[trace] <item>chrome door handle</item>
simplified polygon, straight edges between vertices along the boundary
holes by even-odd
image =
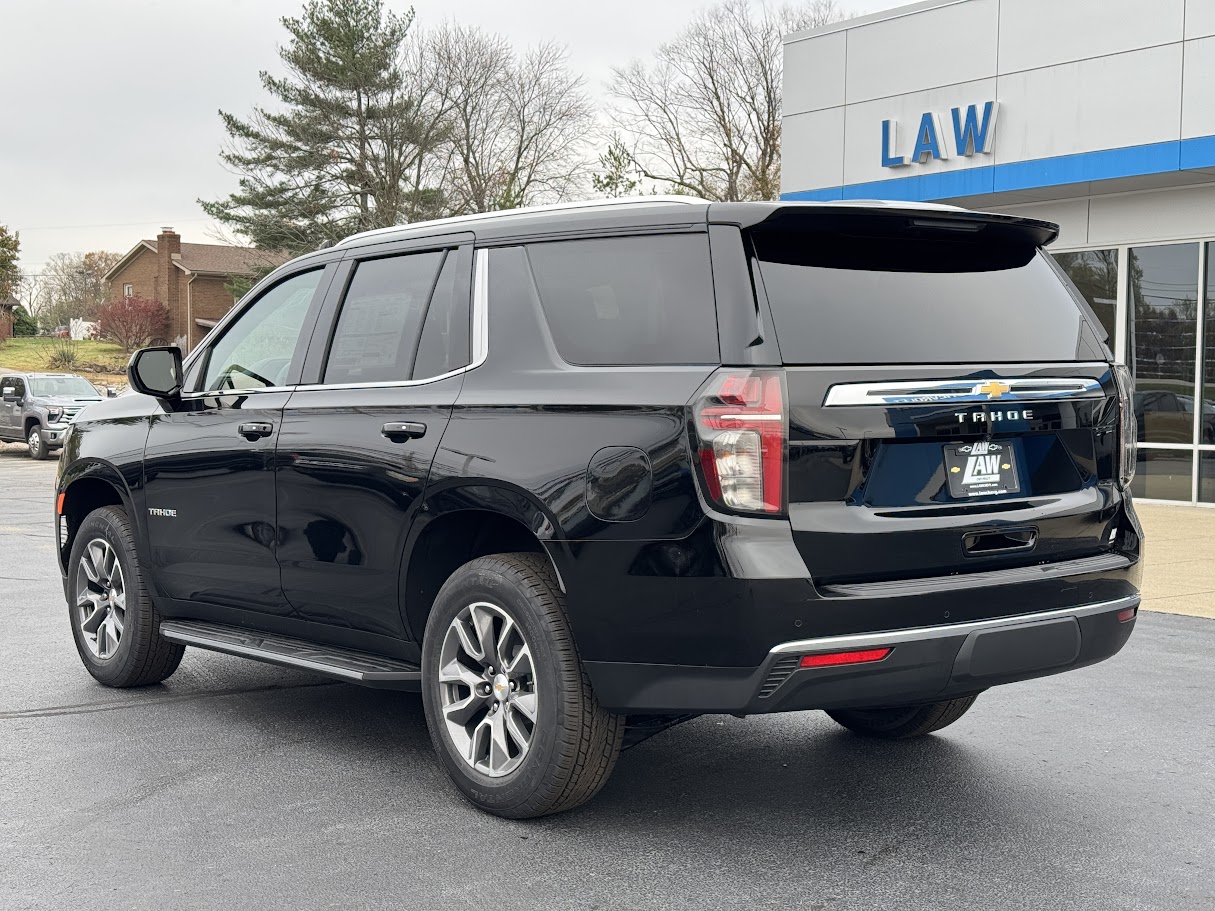
[[[266,422],[245,422],[238,426],[239,433],[247,439],[252,441],[271,435],[273,431],[273,424]]]
[[[417,422],[386,422],[382,428],[382,435],[394,442],[403,442],[408,439],[423,437],[426,431],[426,424]]]

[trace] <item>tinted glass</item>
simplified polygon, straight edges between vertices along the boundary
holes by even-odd
[[[1215,503],[1215,452],[1199,452],[1199,482],[1198,497],[1199,501],[1207,503]]]
[[[1170,500],[1188,501],[1192,500],[1192,475],[1194,459],[1194,450],[1150,449],[1140,448],[1138,452],[1136,474],[1132,482],[1132,492],[1135,497]]]
[[[444,256],[442,250],[359,262],[342,304],[324,375],[325,383],[347,383],[404,381],[410,378],[415,348],[437,272]]]
[[[544,314],[561,358],[578,365],[643,365],[717,363],[718,355],[716,316],[706,235],[694,234],[582,240],[530,245],[529,255]]]
[[[227,389],[253,389],[277,386],[285,383],[306,315],[322,274],[320,269],[291,277],[267,291],[228,326],[223,335],[213,343],[205,356],[207,361],[200,388],[204,391]]]
[[[928,237],[854,237],[785,230],[753,233],[764,286],[770,303],[784,361],[797,364],[1010,362],[1065,361],[1105,356],[1069,290],[1045,258],[1030,244],[984,245],[978,242]]]
[[[1178,244],[1150,247],[1134,248],[1129,251],[1129,352],[1136,383],[1135,407],[1141,442],[1192,444],[1194,428],[1193,396],[1195,378],[1199,253],[1197,244]]]
[[[442,375],[468,365],[470,361],[470,300],[457,280],[458,256],[453,250],[445,259],[427,311],[412,375],[412,379],[423,379]]]
[[[1111,346],[1116,338],[1116,305],[1118,281],[1118,252],[1115,248],[1054,254],[1054,258],[1088,302],[1104,328]]]
[[[32,377],[30,381],[31,392],[35,396],[99,397],[99,393],[88,381],[81,377],[73,376],[65,377]]]

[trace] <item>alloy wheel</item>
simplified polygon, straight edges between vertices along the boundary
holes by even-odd
[[[470,767],[489,777],[502,777],[514,771],[527,756],[536,731],[538,698],[533,656],[520,627],[502,607],[486,602],[476,602],[463,609],[451,622],[442,641],[438,670],[440,703],[446,730],[457,752]]]
[[[93,656],[105,661],[116,653],[123,633],[127,607],[125,581],[117,552],[104,538],[96,538],[89,542],[82,554],[76,570],[76,611],[85,644]]]
[[[30,432],[27,439],[27,443],[32,456],[37,458],[41,451],[42,445],[42,440],[38,429],[35,426]]]

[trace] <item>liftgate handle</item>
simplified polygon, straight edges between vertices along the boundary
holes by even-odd
[[[250,441],[254,441],[259,438],[271,435],[273,431],[273,424],[266,422],[247,422],[239,425],[238,430],[240,434]]]
[[[383,424],[381,434],[394,442],[403,442],[408,439],[423,437],[426,431],[426,425],[418,422],[390,422]]]

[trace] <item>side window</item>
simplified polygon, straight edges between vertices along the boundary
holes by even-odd
[[[437,273],[444,257],[442,250],[359,262],[351,280],[340,310],[322,382],[330,384],[406,381],[410,378],[415,349]]]
[[[204,355],[206,361],[198,391],[227,390],[245,390],[279,386],[285,383],[306,316],[323,271],[318,269],[292,277],[273,287],[237,317]]]
[[[416,380],[439,376],[464,367],[470,363],[470,301],[457,278],[460,256],[451,250],[446,257],[427,311],[411,379]]]
[[[716,315],[706,234],[680,234],[554,242],[529,245],[528,252],[545,317],[559,353],[568,362],[580,365],[643,365],[716,363],[719,357]]]
[[[19,401],[24,399],[26,392],[26,380],[22,377],[13,377],[12,382],[14,393]]]

